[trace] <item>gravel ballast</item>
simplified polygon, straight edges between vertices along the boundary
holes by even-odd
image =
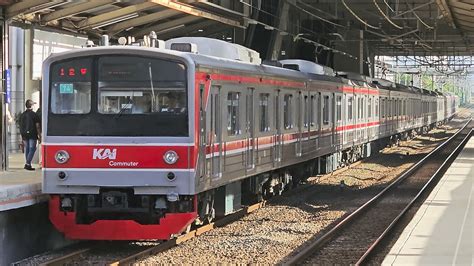
[[[413,140],[401,142],[400,146],[385,149],[378,154],[341,173],[311,178],[307,184],[278,198],[272,199],[264,208],[222,228],[218,228],[164,252],[141,261],[136,264],[212,264],[245,263],[272,264],[284,262],[292,253],[305,246],[305,242],[313,238],[317,238],[329,229],[333,224],[368,200],[394,179],[455,132],[462,121],[454,121],[447,126],[443,126]],[[342,179],[346,185],[341,191],[340,184]]]

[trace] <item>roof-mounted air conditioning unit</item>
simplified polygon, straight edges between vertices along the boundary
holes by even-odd
[[[260,53],[240,45],[226,42],[221,40],[202,37],[183,37],[181,38],[177,38],[166,41],[166,48],[168,49],[194,53],[228,59],[240,61],[255,64],[261,64]]]
[[[282,64],[283,68],[291,69],[305,73],[317,74],[320,75],[335,76],[335,74],[332,68],[325,66],[309,61],[297,59],[288,59],[278,61]]]

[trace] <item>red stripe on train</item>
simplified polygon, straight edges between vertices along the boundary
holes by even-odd
[[[56,145],[45,145],[43,148],[45,157],[44,158],[44,168],[139,168],[160,168],[183,169],[194,168],[194,158],[190,157],[193,153],[189,152],[194,146],[140,146],[90,145],[78,146]],[[176,163],[171,165],[166,163],[163,158],[165,153],[170,150],[174,150],[180,157]],[[64,150],[70,155],[70,159],[66,163],[62,164],[57,163],[55,159],[55,155],[59,150]]]
[[[285,134],[279,137],[271,136],[260,137],[256,139],[256,146],[264,145],[273,144],[277,141],[277,138],[280,138],[283,142],[297,139],[300,137],[300,132]],[[247,148],[249,145],[252,146],[253,140],[248,141],[245,139],[241,140],[227,142],[222,144],[223,151],[231,151],[239,149]],[[381,123],[378,121],[373,122],[357,124],[336,127],[337,132],[341,133],[342,131],[356,129],[361,129],[373,126],[379,125]],[[302,138],[306,138],[310,136],[314,136],[320,134],[329,133],[333,130],[329,129],[324,129],[320,131],[305,131],[301,133]],[[206,146],[206,154],[210,154],[219,151],[219,144],[215,144],[211,147],[210,145]]]

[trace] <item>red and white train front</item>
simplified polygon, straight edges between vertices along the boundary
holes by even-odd
[[[194,130],[194,96],[192,92],[194,67],[190,61],[176,53],[160,51],[156,48],[130,47],[102,47],[77,50],[52,56],[44,62],[43,97],[43,130],[44,134],[43,155],[43,192],[51,195],[50,206],[50,218],[55,227],[69,238],[75,239],[120,240],[151,239],[166,239],[185,230],[196,218]]]

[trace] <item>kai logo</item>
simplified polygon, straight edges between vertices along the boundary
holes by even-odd
[[[99,160],[107,159],[114,160],[116,159],[117,149],[107,149],[99,148],[101,149],[95,148],[93,151],[93,159],[101,159]]]

